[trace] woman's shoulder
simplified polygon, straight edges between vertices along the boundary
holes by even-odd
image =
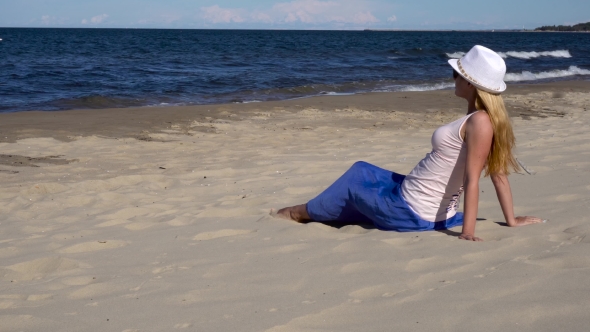
[[[485,111],[476,111],[467,119],[467,123],[469,123],[481,125],[485,125],[487,124],[491,126],[491,121],[489,116],[487,112]]]
[[[488,133],[493,135],[493,129],[491,121],[489,116],[487,112],[483,111],[478,111],[474,113],[467,119],[465,127],[466,131],[473,131],[480,134],[488,134]]]

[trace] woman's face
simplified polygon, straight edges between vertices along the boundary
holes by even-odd
[[[475,91],[475,87],[466,80],[461,76],[457,75],[455,79],[454,77],[455,83],[455,95],[462,98],[467,99],[471,98]]]

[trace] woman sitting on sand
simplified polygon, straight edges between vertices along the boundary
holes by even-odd
[[[500,93],[507,89],[503,80],[506,70],[504,60],[492,50],[476,45],[459,60],[453,59],[448,61],[453,69],[456,96],[466,99],[468,103],[467,115],[436,130],[431,139],[433,150],[406,176],[389,171],[364,162],[357,162],[335,182],[317,197],[305,204],[279,209],[277,216],[301,222],[308,220],[322,221],[371,222],[380,230],[413,231],[438,230],[463,225],[460,240],[483,241],[474,235],[478,208],[480,175],[485,168],[485,176],[491,176],[506,222],[510,226],[520,226],[542,222],[539,218],[527,216],[514,217],[512,195],[508,180],[509,168],[518,171],[519,167],[512,153],[515,141],[510,121]],[[459,198],[465,191],[464,214],[456,212]]]

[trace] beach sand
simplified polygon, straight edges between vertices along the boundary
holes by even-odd
[[[270,217],[269,209],[303,203],[317,195],[357,160],[363,160],[405,175],[430,149],[430,137],[434,128],[462,116],[466,105],[450,91],[379,93],[348,96],[328,96],[277,102],[223,105],[0,114],[0,331],[309,331],[584,331],[590,325],[590,201],[590,82],[576,81],[536,85],[510,86],[505,100],[512,116],[517,140],[517,157],[530,171],[511,175],[516,214],[548,218],[548,223],[518,228],[506,228],[490,179],[482,179],[477,235],[486,241],[480,243],[457,240],[460,227],[441,232],[405,233],[379,231],[367,225],[300,224]]]

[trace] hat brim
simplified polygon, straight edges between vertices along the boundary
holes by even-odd
[[[462,74],[457,65],[458,59],[449,59],[448,62],[458,74],[470,83],[482,90],[493,94],[497,94],[501,93],[505,91],[507,86],[506,86],[505,82],[502,81],[501,85],[499,90],[493,90],[474,82],[462,75]]]

